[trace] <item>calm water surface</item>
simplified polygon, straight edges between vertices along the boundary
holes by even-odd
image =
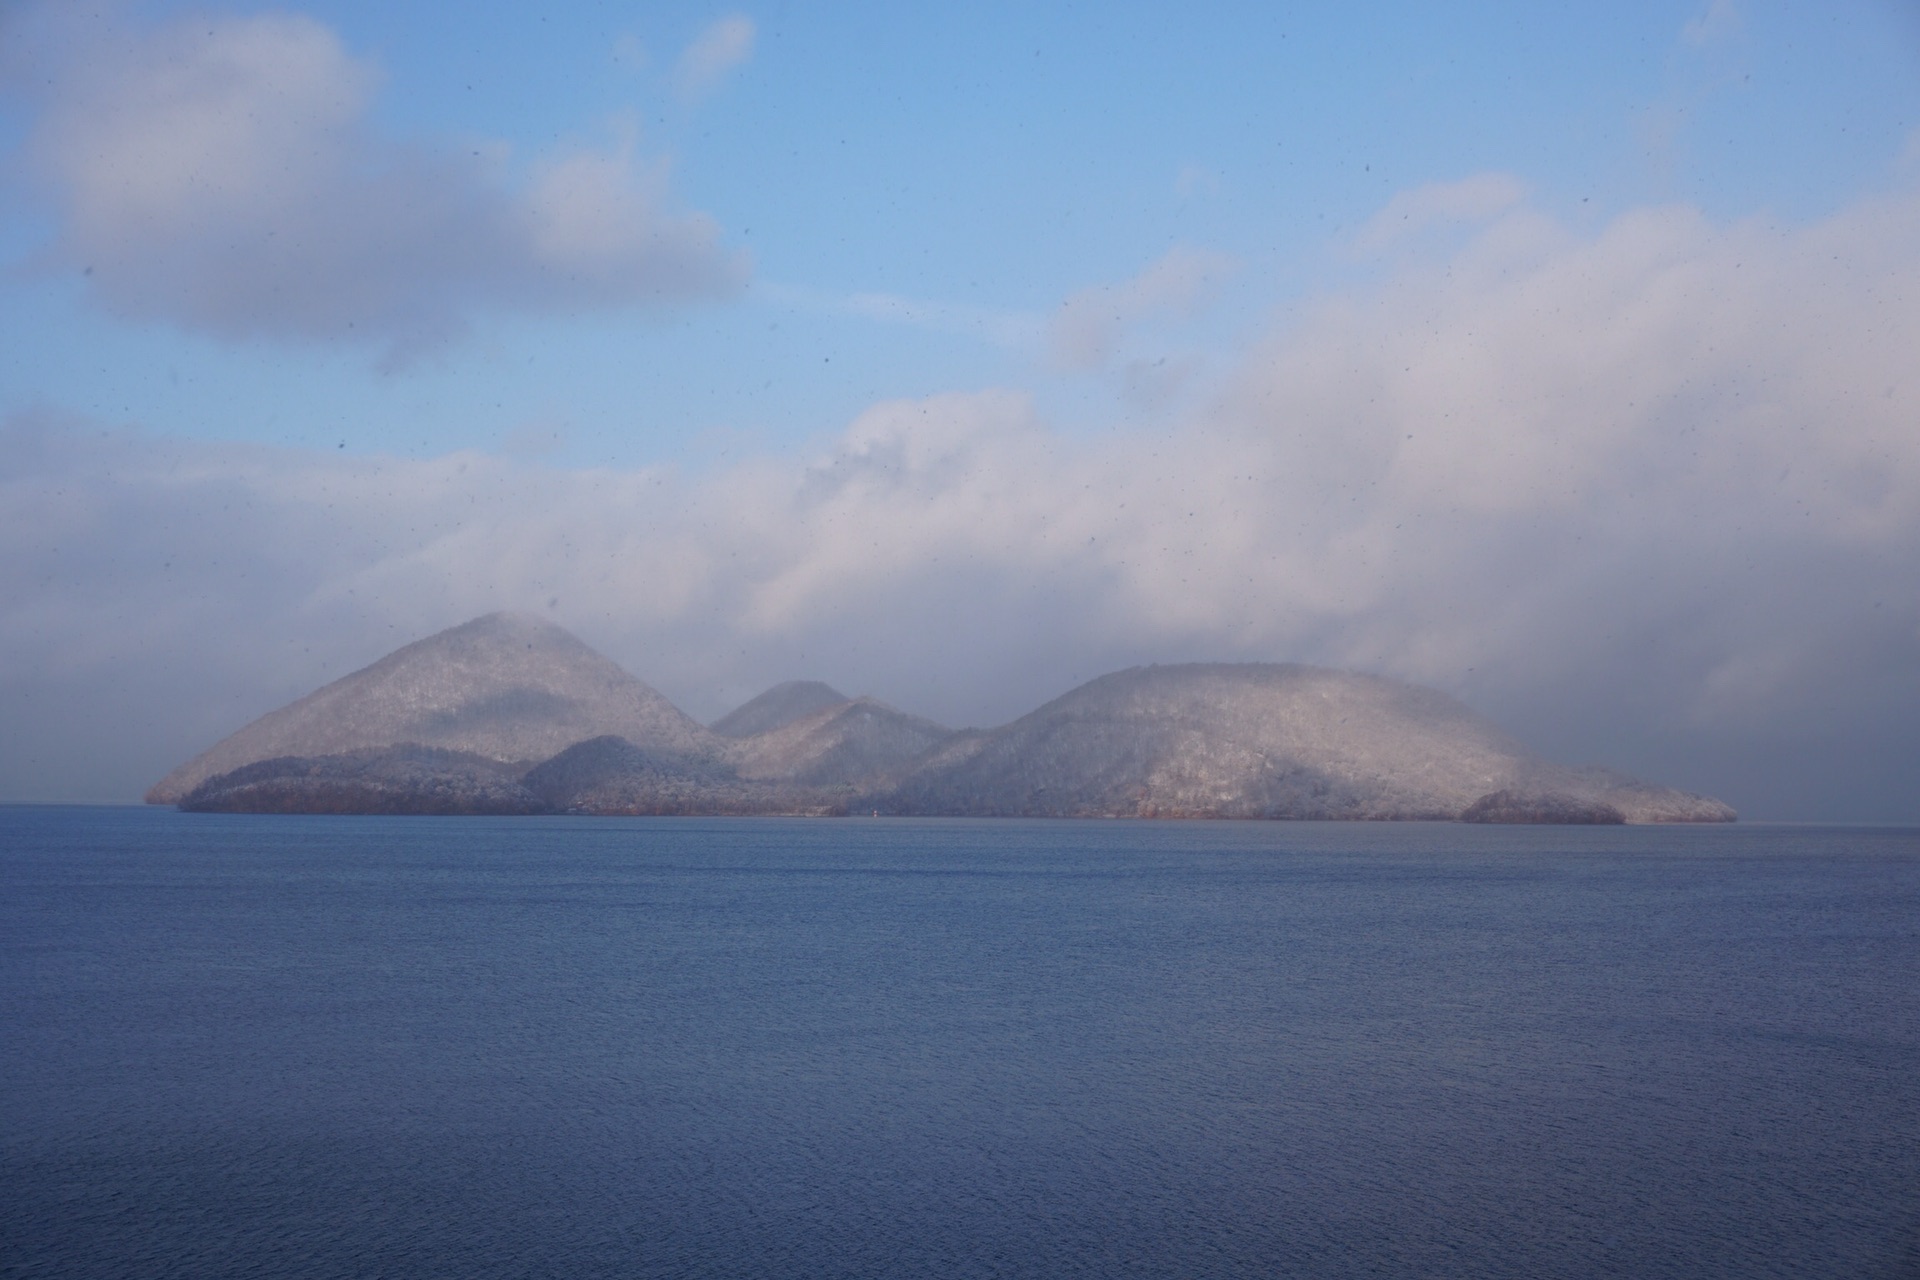
[[[0,1276],[583,1277],[1920,1276],[1920,831],[1791,828],[1597,829],[1383,825],[880,821],[247,818],[152,810],[0,808]]]

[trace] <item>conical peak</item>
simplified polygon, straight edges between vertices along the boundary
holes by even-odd
[[[484,615],[434,634],[416,643],[422,645],[451,641],[462,641],[512,646],[535,647],[557,643],[586,647],[578,637],[552,620],[524,611],[498,611]]]
[[[775,729],[823,709],[843,705],[852,700],[845,695],[820,681],[790,681],[774,686],[712,724],[712,729],[723,736],[744,738]]]
[[[648,686],[556,624],[531,614],[504,612],[486,615],[419,640],[249,725],[162,780],[149,797],[169,801],[205,778],[254,761],[282,756],[319,756],[354,750],[412,744],[462,751],[498,760],[532,763],[582,739],[615,732],[650,749],[682,753],[715,750],[713,737]]]

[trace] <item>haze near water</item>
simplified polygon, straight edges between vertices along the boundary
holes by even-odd
[[[1909,1275],[1920,1258],[1920,836],[1911,830],[1466,828],[1453,825],[876,821],[243,818],[135,810],[0,808],[1,1009],[0,1236],[8,1276],[596,1276]]]

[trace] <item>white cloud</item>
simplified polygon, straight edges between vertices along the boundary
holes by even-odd
[[[1353,235],[1352,246],[1356,253],[1370,254],[1407,239],[1436,224],[1457,223],[1483,223],[1519,205],[1526,197],[1526,185],[1514,176],[1501,173],[1484,173],[1453,182],[1430,184],[1397,194]]]
[[[756,37],[756,26],[750,18],[736,14],[721,19],[708,26],[682,53],[676,65],[675,81],[683,97],[696,98],[711,92],[735,68],[751,58]]]
[[[1032,342],[1039,327],[1037,321],[1031,316],[999,309],[913,299],[893,294],[872,292],[855,294],[838,301],[837,309],[883,322],[978,337],[1000,346],[1023,346]]]
[[[1049,344],[1054,361],[1063,369],[1079,371],[1097,368],[1115,356],[1130,329],[1144,320],[1161,316],[1189,317],[1206,305],[1238,265],[1227,255],[1178,245],[1134,277],[1118,284],[1102,285],[1077,292],[1063,302],[1050,323]]]
[[[916,298],[883,292],[832,293],[761,278],[755,282],[754,292],[780,304],[822,314],[861,317],[873,321],[971,337],[1004,347],[1032,347],[1044,332],[1046,322],[1032,313]]]
[[[1920,745],[1920,375],[1920,196],[1872,200],[1809,228],[1715,224],[1686,207],[1639,209],[1586,237],[1517,210],[1444,258],[1404,265],[1384,284],[1332,299],[1246,352],[1227,392],[1171,429],[1090,434],[1055,431],[1018,392],[993,391],[876,405],[812,459],[758,458],[693,481],[661,469],[564,471],[474,453],[413,462],[195,444],[44,421],[15,423],[0,452],[0,715],[16,727],[0,756],[0,784],[18,794],[84,768],[114,741],[125,795],[245,719],[414,637],[497,606],[545,609],[703,716],[778,679],[819,676],[955,722],[994,722],[1114,666],[1195,658],[1298,659],[1379,670],[1458,691],[1548,749],[1714,790],[1759,814],[1817,816],[1841,801],[1913,814],[1895,767]]]
[[[507,179],[496,148],[392,141],[374,132],[367,117],[379,76],[322,25],[294,14],[181,20],[153,30],[93,26],[43,48],[39,111],[27,144],[31,170],[61,216],[48,262],[86,273],[91,292],[108,307],[136,319],[165,321],[225,337],[379,340],[403,354],[454,333],[475,310],[675,301],[725,294],[740,284],[743,264],[720,248],[717,228],[706,217],[669,212],[664,180],[636,162],[632,140],[604,151],[580,150],[543,160],[522,190]]]
[[[1920,175],[1920,128],[1915,128],[1908,133],[1894,167],[1896,172],[1910,179],[1916,175]]]

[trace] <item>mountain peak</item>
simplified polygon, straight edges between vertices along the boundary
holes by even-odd
[[[1183,664],[1136,667],[1097,678],[1001,728],[957,733],[867,697],[850,699],[816,680],[777,685],[707,729],[563,628],[535,615],[497,612],[427,637],[252,723],[156,784],[149,801],[252,811],[381,812],[823,813],[863,809],[924,815],[1349,819],[1464,819],[1482,822],[1679,822],[1735,820],[1723,803],[1597,769],[1571,769],[1541,759],[1449,695],[1384,678],[1294,664]]]
[[[907,812],[1044,816],[1439,819],[1456,817],[1489,793],[1509,792],[1510,810],[1530,805],[1542,813],[1612,805],[1628,821],[1724,821],[1733,814],[1718,802],[1625,779],[1596,776],[1542,762],[1498,728],[1444,693],[1387,679],[1301,664],[1158,664],[1102,675],[997,731],[960,736],[927,756],[889,799]]]
[[[464,752],[494,760],[530,764],[586,738],[615,733],[655,751],[710,755],[719,747],[712,735],[653,690],[555,623],[528,613],[501,612],[485,615],[404,646],[376,662],[250,724],[168,775],[147,794],[149,802],[173,803],[206,778],[273,757],[315,757],[408,744]]]
[[[952,730],[865,696],[826,706],[738,742],[733,752],[743,777],[818,785],[879,785],[880,780],[910,766],[914,760],[953,736]]]
[[[789,681],[774,686],[711,724],[712,731],[728,738],[746,738],[780,728],[813,713],[853,701],[846,695],[820,681]]]

